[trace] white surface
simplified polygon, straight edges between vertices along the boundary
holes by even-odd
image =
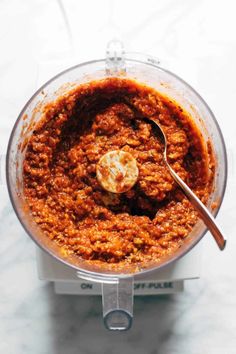
[[[142,297],[135,299],[133,328],[128,333],[109,333],[103,327],[101,319],[101,298],[95,297],[56,296],[51,285],[37,280],[34,246],[24,232],[12,210],[4,182],[3,171],[1,171],[0,202],[0,352],[10,354],[77,354],[121,354],[156,354],[234,354],[236,349],[236,299],[235,294],[236,242],[235,238],[236,188],[235,168],[236,158],[236,122],[234,118],[236,97],[235,79],[236,75],[236,29],[234,1],[192,0],[158,0],[135,1],[89,0],[85,1],[65,0],[65,7],[70,21],[74,49],[78,62],[103,56],[105,45],[115,32],[124,40],[128,50],[145,52],[177,63],[175,71],[196,88],[209,104],[217,117],[227,144],[229,160],[229,176],[227,193],[218,218],[228,238],[228,248],[220,253],[209,235],[205,236],[203,251],[203,273],[200,280],[187,283],[185,293],[176,296]],[[58,4],[55,0],[48,1],[44,0],[1,0],[0,5],[0,41],[1,45],[0,68],[0,101],[1,105],[0,132],[0,154],[4,157],[11,129],[20,110],[36,88],[39,61],[71,57],[72,50]]]

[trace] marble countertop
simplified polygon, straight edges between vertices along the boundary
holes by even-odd
[[[10,1],[0,1],[0,41],[1,45],[0,66],[0,104],[1,108],[0,127],[0,269],[0,353],[15,354],[77,354],[121,354],[202,354],[234,354],[236,350],[236,286],[234,270],[236,263],[235,215],[236,209],[236,175],[236,121],[234,116],[236,97],[235,79],[236,75],[236,29],[234,1],[188,0],[130,1],[89,0],[85,2],[73,0],[56,1],[36,0]],[[23,230],[13,211],[7,192],[4,173],[4,161],[10,132],[20,110],[38,86],[39,62],[75,58],[80,62],[89,59],[103,57],[107,41],[115,35],[124,40],[127,50],[142,52],[170,60],[176,72],[196,88],[209,104],[217,118],[226,141],[229,161],[228,187],[221,210],[217,218],[228,238],[228,245],[224,252],[220,253],[209,234],[203,239],[202,275],[200,279],[186,282],[184,293],[176,295],[148,296],[135,298],[133,327],[129,332],[111,333],[103,328],[101,297],[83,297],[64,295],[55,295],[52,284],[38,280],[36,269],[35,246]]]

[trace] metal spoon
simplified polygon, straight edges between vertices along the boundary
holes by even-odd
[[[198,212],[201,218],[211,233],[221,251],[224,249],[226,244],[226,240],[223,235],[216,223],[215,219],[198,197],[194,193],[182,179],[178,175],[172,168],[168,163],[167,154],[167,139],[165,134],[163,130],[158,123],[154,118],[146,118],[149,122],[152,121],[159,130],[159,134],[164,143],[163,157],[166,164],[172,177],[182,190],[186,196]]]

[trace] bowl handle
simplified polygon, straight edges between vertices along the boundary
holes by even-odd
[[[133,314],[133,276],[129,277],[117,278],[116,282],[110,283],[102,283],[102,289],[103,311],[103,318],[105,327],[110,330],[116,330],[121,331],[128,330],[132,326]]]
[[[106,49],[106,72],[108,76],[117,76],[122,75],[124,74],[126,70],[125,65],[125,59],[124,57],[125,53],[124,46],[123,42],[117,39],[112,39],[112,40],[108,42]]]

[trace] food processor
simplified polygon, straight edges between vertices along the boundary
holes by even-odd
[[[206,227],[200,219],[182,245],[176,252],[166,257],[159,264],[151,264],[144,269],[127,269],[121,272],[117,271],[112,271],[86,264],[84,261],[74,256],[65,256],[59,252],[59,247],[48,238],[34,221],[24,197],[23,188],[23,163],[28,141],[37,123],[40,119],[43,108],[49,102],[53,101],[80,84],[109,77],[132,78],[153,88],[162,94],[175,100],[188,112],[201,132],[205,144],[211,140],[216,164],[216,170],[213,183],[214,187],[207,206],[215,217],[223,200],[227,176],[227,161],[224,141],[220,129],[212,112],[206,103],[194,89],[176,75],[161,67],[158,60],[142,54],[125,52],[122,42],[114,39],[107,44],[106,58],[83,63],[72,67],[60,73],[50,80],[35,93],[22,110],[13,128],[9,142],[7,156],[7,183],[12,204],[21,223],[26,231],[39,247],[57,261],[69,267],[76,277],[92,282],[101,283],[103,304],[103,317],[105,326],[110,330],[126,330],[131,327],[133,316],[133,304],[134,280],[147,277],[159,269],[163,269],[178,260],[187,253],[197,244],[207,231]]]

